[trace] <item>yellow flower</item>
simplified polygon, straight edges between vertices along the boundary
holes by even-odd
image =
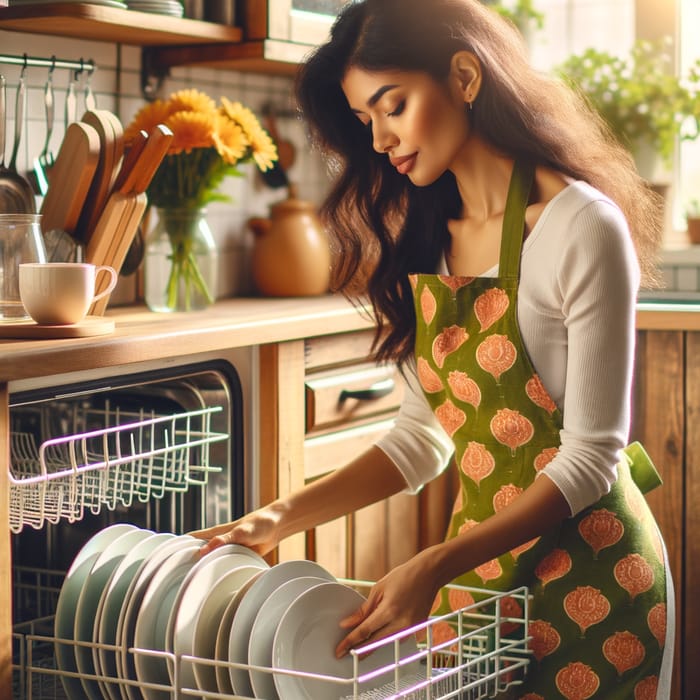
[[[158,125],[166,122],[168,118],[174,111],[170,103],[161,100],[157,100],[146,105],[140,110],[137,113],[130,124],[124,129],[124,139],[125,145],[129,146],[134,140],[137,134],[142,130],[149,134]]]
[[[233,102],[222,96],[221,101],[221,112],[239,124],[248,139],[251,148],[252,156],[260,170],[265,171],[271,168],[273,164],[277,159],[277,148],[267,132],[263,129],[254,113],[239,102]]]
[[[205,113],[186,111],[178,111],[167,118],[165,124],[174,134],[168,153],[172,155],[184,152],[188,153],[197,148],[209,148],[214,146],[215,115]]]
[[[227,164],[234,165],[243,158],[250,144],[244,132],[238,124],[223,116],[219,116],[217,123],[217,127],[213,134],[213,139],[217,150],[221,157]]]
[[[206,94],[195,89],[184,89],[171,94],[169,101],[172,107],[172,112],[187,111],[205,113],[215,113],[217,110],[215,101]]]

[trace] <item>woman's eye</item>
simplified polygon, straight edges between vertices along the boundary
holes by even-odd
[[[402,100],[392,112],[388,113],[388,116],[391,117],[399,116],[404,110],[406,105],[405,100]]]

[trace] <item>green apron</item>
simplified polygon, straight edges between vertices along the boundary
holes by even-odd
[[[646,491],[659,483],[658,476],[640,444],[628,447],[618,468],[619,478],[607,495],[557,528],[457,578],[455,584],[503,592],[525,584],[531,592],[530,627],[532,657],[525,683],[506,695],[525,700],[655,698],[664,645],[666,625],[666,577],[663,546],[657,526],[637,483]],[[454,442],[461,487],[451,516],[448,539],[474,526],[507,505],[534,481],[537,473],[557,454],[563,418],[542,384],[527,355],[517,323],[517,296],[525,214],[535,169],[520,162],[514,169],[505,210],[498,278],[477,278],[426,274],[410,275],[417,315],[416,358],[419,381],[434,412]],[[465,604],[463,599],[442,590],[434,609],[440,615]]]

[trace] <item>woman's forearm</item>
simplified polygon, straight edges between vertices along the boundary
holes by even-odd
[[[382,450],[376,447],[371,447],[345,466],[313,482],[300,490],[273,502],[270,507],[280,511],[280,527],[281,539],[330,521],[396,494],[406,488],[405,479],[395,465]]]
[[[462,574],[546,532],[552,531],[556,526],[571,515],[568,503],[556,485],[543,474],[514,501],[505,508],[467,531],[446,542],[434,546],[424,553],[434,571],[437,587],[443,586]]]

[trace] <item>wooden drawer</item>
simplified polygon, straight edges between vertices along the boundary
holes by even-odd
[[[372,363],[358,365],[316,373],[307,376],[305,383],[306,401],[306,433],[327,429],[340,424],[386,413],[395,413],[401,402],[404,390],[399,371],[393,366],[378,367]]]
[[[392,418],[359,424],[352,427],[339,430],[316,436],[308,437],[304,443],[304,476],[305,480],[313,479],[339,468],[373,444],[391,428],[394,422]]]

